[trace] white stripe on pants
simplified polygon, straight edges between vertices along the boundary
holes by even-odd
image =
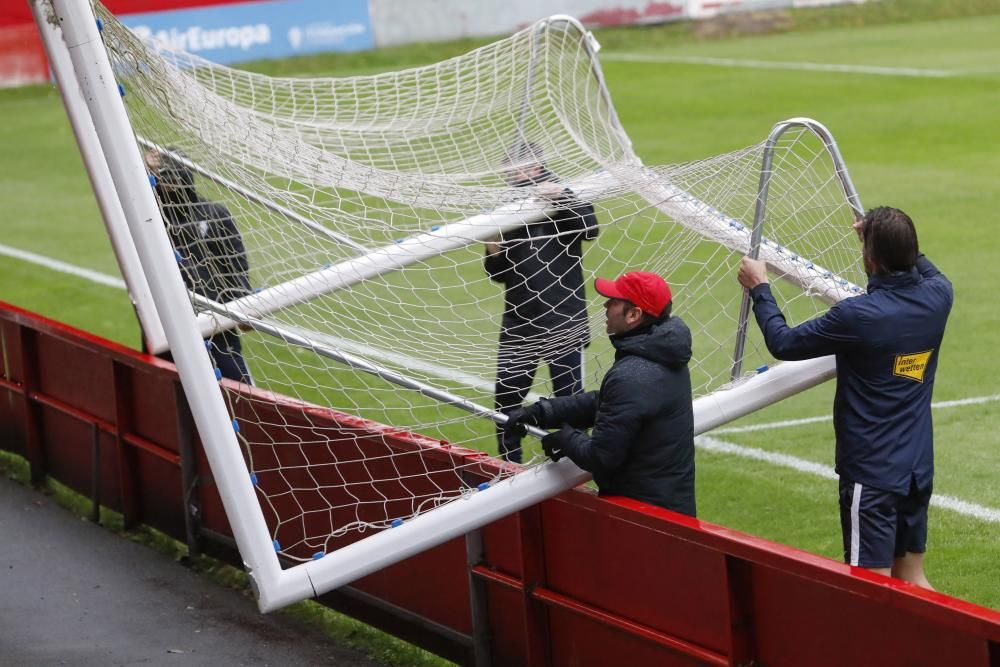
[[[858,566],[859,562],[860,548],[860,537],[859,514],[862,491],[862,484],[855,482],[850,513],[851,528],[850,545],[850,560],[849,564],[853,566]]]

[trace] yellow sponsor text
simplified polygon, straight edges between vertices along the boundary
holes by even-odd
[[[899,354],[895,356],[893,374],[900,377],[904,377],[922,383],[924,379],[924,374],[932,354],[933,350],[908,354]]]

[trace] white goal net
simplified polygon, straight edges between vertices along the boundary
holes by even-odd
[[[393,73],[337,78],[274,78],[224,67],[154,42],[143,42],[98,5],[102,36],[191,298],[193,313],[219,370],[225,395],[275,548],[288,559],[309,561],[371,530],[395,525],[524,469],[485,457],[449,454],[465,449],[497,454],[497,406],[498,349],[539,362],[533,381],[523,388],[525,402],[577,383],[594,390],[613,359],[594,279],[637,269],[662,274],[672,285],[675,311],[693,330],[692,382],[699,397],[730,386],[742,292],[735,280],[736,266],[749,247],[766,142],[688,164],[644,166],[619,123],[588,35],[572,20],[551,18],[501,41],[438,64]],[[858,248],[850,226],[854,212],[827,146],[808,126],[793,126],[776,139],[760,252],[786,280],[775,286],[791,321],[813,317],[863,284]],[[387,434],[413,432],[441,454],[434,465],[390,444],[373,444],[373,427]],[[773,363],[751,325],[741,366],[749,372]],[[524,466],[542,463],[537,439],[522,441]],[[547,364],[582,348],[581,363]],[[273,409],[275,399],[297,408],[295,419]],[[317,413],[346,415],[336,423],[314,418]]]

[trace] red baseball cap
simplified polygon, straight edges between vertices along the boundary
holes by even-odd
[[[647,314],[656,317],[660,316],[672,299],[671,291],[667,282],[658,274],[647,272],[628,272],[613,281],[599,278],[595,279],[595,289],[601,295],[610,298],[624,299],[630,302]]]

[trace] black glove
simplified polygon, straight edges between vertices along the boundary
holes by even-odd
[[[565,424],[560,430],[552,432],[542,438],[542,445],[545,455],[552,459],[552,461],[557,462],[566,456],[572,434],[577,430]]]
[[[543,410],[540,403],[535,403],[528,406],[516,409],[508,415],[508,419],[502,427],[505,434],[522,437],[527,433],[526,426],[540,426],[543,414]]]

